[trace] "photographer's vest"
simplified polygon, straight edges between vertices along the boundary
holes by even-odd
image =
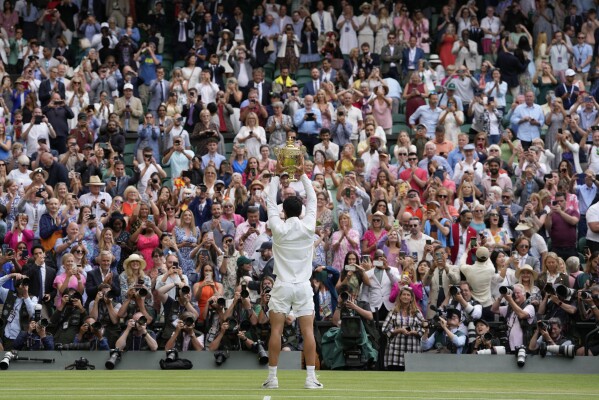
[[[164,327],[160,336],[160,338],[166,340],[170,339],[171,336],[175,330],[175,327],[173,326],[173,322],[176,321],[183,312],[187,311],[186,307],[181,305],[178,300],[173,300],[170,296],[166,303],[165,301],[163,306],[164,318]]]
[[[56,311],[51,320],[51,327],[53,324],[56,328],[54,335],[55,343],[69,343],[73,342],[75,336],[78,332],[83,320],[87,317],[87,312],[82,312],[66,304],[62,311]],[[54,317],[58,314],[58,318]]]
[[[456,354],[458,349],[452,341],[448,337],[444,331],[435,333],[435,342],[434,347],[438,353],[447,353]],[[458,337],[462,337],[465,336],[463,332],[456,330],[453,334]]]
[[[534,331],[534,327],[536,327],[536,318],[534,319],[532,324],[529,324],[527,318],[521,320],[516,314],[515,317],[519,324],[520,324],[523,336],[523,340],[522,342],[525,346],[529,343]],[[512,317],[513,312],[512,308],[508,306],[505,319],[507,325]],[[519,306],[523,311],[526,306],[530,304],[529,298]],[[510,332],[512,328],[508,325],[507,337],[510,338]]]
[[[16,301],[18,298],[14,291],[9,291],[6,298],[2,312],[2,319],[4,323],[8,327],[10,316],[14,309]],[[29,325],[30,317],[29,315],[23,299],[22,300],[20,310],[18,311],[19,315],[19,323],[21,330],[27,330]],[[4,329],[2,332],[2,336],[4,336]]]

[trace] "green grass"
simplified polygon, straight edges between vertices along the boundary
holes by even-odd
[[[323,371],[318,373],[319,379],[326,387],[322,390],[303,390],[305,371],[279,371],[279,390],[261,390],[260,386],[267,371],[228,370],[151,371],[116,370],[112,371],[27,371],[3,371],[0,375],[2,385],[0,398],[13,399],[76,399],[85,398],[164,399],[168,398],[189,399],[255,399],[266,400],[289,399],[457,399],[584,399],[598,398],[599,384],[594,375],[543,374],[429,373],[353,372]]]

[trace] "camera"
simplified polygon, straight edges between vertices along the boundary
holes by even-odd
[[[344,303],[348,301],[350,297],[350,294],[347,292],[341,292],[340,295],[341,302]]]
[[[189,328],[194,326],[195,325],[195,321],[193,317],[189,316],[183,320],[185,326]]]
[[[516,353],[517,363],[518,367],[522,368],[525,364],[527,355],[525,346],[520,346],[516,348]]]
[[[92,330],[97,331],[101,330],[103,327],[102,323],[98,321],[97,321],[90,325],[90,326]]]
[[[457,285],[453,285],[449,287],[449,292],[451,296],[456,296],[456,295],[461,293],[461,290],[459,286]]]
[[[554,286],[550,283],[546,283],[546,284],[543,289],[544,292],[550,295],[554,295],[556,294]]]
[[[587,300],[592,299],[599,300],[599,295],[591,295],[593,294],[589,291],[581,291],[581,299],[583,300]]]
[[[538,329],[544,331],[548,331],[550,328],[550,326],[546,321],[540,320],[538,321],[537,322],[537,327]]]
[[[481,355],[505,355],[506,353],[506,348],[503,346],[495,346],[488,349],[477,350],[476,354]]]
[[[493,339],[493,335],[489,332],[488,332],[483,335],[483,340],[487,341],[487,342],[492,340]]]
[[[561,355],[565,357],[572,358],[576,355],[575,345],[548,345],[544,342],[539,345],[539,353],[542,357],[546,356],[548,352],[555,355]]]
[[[577,290],[568,287],[564,285],[555,285],[555,291],[558,296],[565,299],[569,298],[575,294]]]
[[[175,361],[179,358],[178,356],[178,352],[177,350],[173,348],[174,349],[168,350],[166,352],[166,362],[171,362]]]
[[[68,351],[76,351],[81,350],[85,351],[91,349],[92,343],[90,342],[83,342],[81,343],[69,343],[65,344],[59,343],[55,345],[55,349],[61,351],[63,350]]]
[[[253,344],[252,349],[252,350],[258,354],[258,358],[260,365],[264,365],[268,363],[269,359],[268,357],[268,353],[265,349],[264,347],[264,343],[260,339]]]
[[[9,367],[11,361],[16,361],[18,358],[17,354],[18,353],[9,351],[10,352],[5,353],[4,357],[0,361],[0,370],[7,370]]]
[[[113,289],[109,290],[104,294],[104,301],[108,303],[109,302],[113,300],[116,296],[116,294]]]
[[[499,291],[500,294],[505,295],[512,295],[513,291],[513,287],[511,286],[500,286]]]
[[[148,291],[145,287],[141,287],[136,289],[136,294],[140,297],[146,297],[148,295]]]
[[[145,325],[147,323],[147,319],[146,317],[142,315],[136,322],[136,325]]]
[[[243,281],[242,283],[241,281],[241,294],[240,292],[241,298],[245,299],[249,297],[249,292],[247,288],[247,282]]]
[[[118,363],[120,362],[122,354],[122,352],[119,348],[115,348],[110,350],[109,357],[107,361],[105,363],[105,368],[109,370],[113,370]]]
[[[219,366],[223,364],[229,357],[230,355],[228,351],[216,351],[215,353],[214,351],[214,356],[216,365]]]
[[[186,295],[190,293],[191,291],[191,290],[190,286],[186,285],[180,288],[180,292],[182,295]]]

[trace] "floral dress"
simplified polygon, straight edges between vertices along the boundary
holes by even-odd
[[[361,252],[359,246],[360,237],[358,231],[351,229],[349,231],[349,235],[352,240],[358,244],[356,246],[352,246],[349,242],[345,236],[340,244],[338,248],[334,253],[333,262],[332,267],[339,271],[343,270],[345,257],[349,251],[353,251],[360,255]],[[334,244],[338,242],[342,232],[338,231],[333,233],[331,240],[331,243]]]
[[[190,257],[190,254],[194,247],[180,247],[179,250],[181,257],[180,256],[181,267],[184,274],[188,275],[195,271],[195,260]],[[194,244],[198,242],[198,238],[197,233],[194,237],[193,233],[186,234],[185,230],[179,227],[175,227],[174,232],[175,239],[177,244],[179,244],[186,241]]]
[[[10,231],[18,213],[18,205],[21,199],[21,196],[17,194],[13,200],[11,210],[6,217],[7,231]],[[6,206],[9,201],[7,195],[3,195],[5,196],[0,197],[0,204]]]
[[[102,231],[104,227],[102,223],[98,222],[96,227],[90,229],[87,225],[84,227],[82,244],[85,246],[87,252],[88,264],[92,264],[93,257],[94,251],[97,245],[96,234],[97,230]]]

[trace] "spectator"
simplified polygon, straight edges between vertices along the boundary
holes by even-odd
[[[577,209],[566,208],[566,201],[564,193],[558,191],[555,195],[551,205],[549,214],[545,221],[545,228],[551,240],[551,250],[555,252],[561,259],[566,259],[571,256],[577,256],[576,245],[576,229],[580,215]]]

